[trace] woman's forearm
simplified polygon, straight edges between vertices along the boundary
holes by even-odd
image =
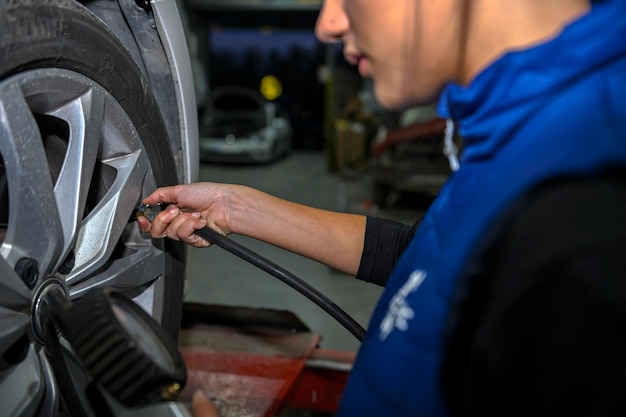
[[[320,262],[353,276],[357,273],[363,249],[366,220],[366,216],[331,211],[310,207],[278,198],[250,187],[239,186],[230,188],[228,222],[232,232],[252,237],[301,255]]]

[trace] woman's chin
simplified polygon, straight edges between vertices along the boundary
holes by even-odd
[[[406,87],[402,88],[386,84],[374,82],[374,90],[378,103],[384,108],[390,110],[402,110],[414,106],[432,104],[438,100],[438,93],[432,91],[424,92],[414,91]]]
[[[398,89],[388,87],[380,86],[382,87],[375,86],[375,95],[379,104],[384,108],[390,110],[401,110],[405,108],[410,106],[411,101],[404,95],[402,91],[398,91]]]

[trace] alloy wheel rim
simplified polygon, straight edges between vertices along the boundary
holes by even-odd
[[[69,298],[74,299],[97,287],[112,287],[124,291],[154,317],[158,319],[162,314],[164,291],[165,251],[141,233],[135,223],[129,221],[142,194],[156,187],[149,160],[136,128],[118,101],[107,90],[83,75],[65,69],[45,68],[19,73],[0,81],[0,239],[0,373],[0,396],[3,400],[3,409],[11,415],[55,416],[59,401],[50,365],[45,354],[45,349],[34,335],[39,318],[33,313],[39,289],[51,280],[61,283]]]

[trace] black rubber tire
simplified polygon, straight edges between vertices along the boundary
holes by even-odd
[[[64,68],[85,75],[107,89],[125,110],[137,129],[147,153],[158,186],[172,185],[179,182],[176,167],[169,143],[165,126],[147,82],[125,48],[100,20],[81,4],[68,0],[0,0],[0,58],[0,80],[19,72],[35,68]],[[177,340],[182,311],[185,268],[183,243],[166,240],[165,245],[167,255],[165,277],[165,297],[161,324],[173,338]]]

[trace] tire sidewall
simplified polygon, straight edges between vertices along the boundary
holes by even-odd
[[[106,89],[124,109],[137,129],[150,162],[158,186],[173,185],[179,181],[165,126],[148,83],[126,49],[111,31],[95,16],[81,4],[67,0],[0,0],[0,75],[0,81],[19,72],[37,68],[63,68],[79,73],[91,79]],[[180,242],[166,241],[166,262],[165,291],[168,296],[164,298],[162,325],[172,336],[177,337],[182,307],[185,249]]]

